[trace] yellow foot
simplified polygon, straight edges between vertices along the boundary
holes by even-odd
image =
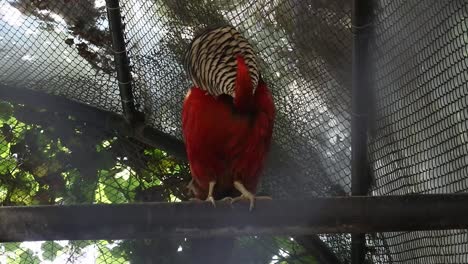
[[[254,207],[255,203],[255,200],[259,199],[262,200],[272,200],[272,198],[267,196],[257,196],[257,197],[254,195],[249,191],[248,191],[242,183],[238,181],[236,181],[234,182],[234,186],[240,193],[241,191],[241,195],[232,199],[231,198],[231,203],[233,203],[242,200],[249,200],[250,202],[249,211],[252,211]]]

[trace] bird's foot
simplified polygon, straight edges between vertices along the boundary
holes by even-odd
[[[210,181],[209,183],[209,187],[207,199],[205,201],[211,202],[212,203],[215,208],[216,206],[215,201],[213,197],[214,185],[215,187],[216,182],[214,181]]]
[[[250,202],[249,211],[253,210],[255,204],[255,200],[272,200],[272,198],[267,196],[256,196],[246,189],[244,185],[240,182],[239,181],[235,181],[234,183],[234,187],[241,193],[241,195],[237,197],[231,199],[231,204],[241,200],[249,200]]]
[[[187,191],[188,189],[187,193],[188,195],[196,197],[199,196],[200,191],[198,187],[195,184],[193,178],[188,184],[186,187]]]
[[[222,202],[228,202],[232,203],[233,198],[231,197],[225,197],[220,200]]]
[[[250,203],[249,207],[249,211],[252,211],[255,205],[255,200],[272,200],[272,198],[268,196],[256,196],[252,194],[251,195],[247,195],[241,194],[240,196],[233,198],[231,198],[231,204],[242,200],[248,200]]]
[[[216,204],[214,199],[213,196],[208,196],[206,200],[204,201],[211,202],[212,203],[215,208],[216,206]]]
[[[213,192],[215,184],[215,181],[211,181],[210,183],[209,181],[209,188],[207,197],[204,201],[206,202],[210,202],[212,203],[214,207],[216,207],[215,200],[213,196]],[[189,190],[190,191],[197,196],[198,196],[199,192],[199,189],[197,188],[192,180],[188,185],[187,187]],[[189,201],[199,202],[203,202],[203,200],[202,200],[198,198],[190,198]]]
[[[215,208],[216,206],[215,201],[213,197],[211,196],[208,197],[204,200],[197,198],[190,198],[189,201],[191,202],[195,202],[199,203],[204,202],[211,202]]]

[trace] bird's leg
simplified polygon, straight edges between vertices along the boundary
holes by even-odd
[[[231,204],[240,200],[247,199],[250,201],[249,211],[253,211],[252,210],[254,207],[255,199],[266,199],[270,200],[273,198],[266,196],[259,196],[257,197],[245,188],[245,186],[239,181],[234,181],[234,186],[241,194],[241,195],[233,199],[232,198]]]
[[[188,184],[186,187],[187,190],[188,188],[188,193],[186,194],[196,197],[200,196],[199,195],[199,190],[197,186],[195,185],[194,180],[193,178]]]
[[[209,188],[207,197],[206,201],[210,201],[213,205],[215,208],[216,206],[215,201],[213,197],[213,193],[214,187],[216,183],[215,181],[210,181],[209,184]]]

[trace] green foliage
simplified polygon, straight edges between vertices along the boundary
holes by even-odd
[[[99,174],[100,175],[98,188],[96,189],[95,200],[107,203],[124,203],[129,202],[134,200],[135,196],[135,191],[140,185],[139,181],[134,177],[131,176],[135,173],[132,173],[131,169],[122,166],[117,165],[115,168],[109,171],[105,170],[101,170]]]
[[[124,252],[119,250],[115,250],[115,248],[119,248],[119,246],[114,247],[110,248],[108,242],[106,241],[100,241],[95,245],[98,249],[99,253],[99,255],[96,261],[97,264],[109,264],[120,263],[124,264],[125,263],[129,263],[129,261],[125,258],[125,254]]]
[[[43,109],[33,109],[0,101],[0,204],[5,205],[68,204],[93,203],[126,203],[138,201],[173,201],[188,200],[185,187],[190,178],[188,165],[175,159],[162,150],[151,148],[137,147],[127,140],[112,133],[106,134],[90,126],[71,116],[63,116],[59,113],[51,113]],[[53,261],[62,254],[70,255],[71,263],[80,263],[80,257],[90,250],[98,253],[95,263],[147,263],[151,260],[155,263],[189,263],[190,242],[182,239],[170,240],[155,239],[134,241],[70,241],[66,244],[52,241],[42,242],[39,253],[35,253],[22,243],[8,243],[0,244],[0,255],[6,255],[9,263],[41,263],[41,261]],[[234,250],[236,263],[269,263],[276,254],[285,253],[278,259],[278,263],[316,263],[297,244],[284,238],[265,238],[259,239],[247,237],[238,239]],[[186,249],[179,252],[179,246]]]
[[[4,246],[4,250],[7,252],[12,252],[19,247],[20,243],[14,242],[10,243],[5,243]]]
[[[274,240],[279,249],[279,253],[288,256],[281,259],[278,263],[284,264],[285,263],[298,263],[296,264],[304,263],[308,263],[313,264],[317,263],[316,259],[312,256],[309,255],[303,247],[296,243],[290,238],[286,237],[275,237]]]
[[[41,248],[43,251],[42,255],[45,260],[49,260],[52,261],[56,258],[58,254],[63,248],[62,246],[55,242],[51,241],[45,241],[41,246]]]
[[[9,258],[9,263],[14,264],[40,264],[40,258],[36,255],[35,255],[33,251],[29,249],[24,250],[20,249],[18,249],[14,252],[16,252],[16,257],[13,259]]]
[[[313,264],[317,263],[316,259],[308,254],[305,249],[289,237],[256,237],[245,237],[239,238],[234,249],[234,263],[276,263],[299,264],[304,263]]]
[[[10,104],[10,103],[2,101],[0,101],[0,121],[5,121],[9,119],[13,114],[13,105]]]
[[[43,109],[33,109],[0,101],[0,202],[5,205],[66,204],[89,203],[125,203],[140,200],[161,200],[169,201],[171,197],[179,197],[163,185],[164,180],[170,183],[173,175],[179,185],[184,185],[189,176],[187,166],[179,163],[162,151],[153,149],[142,149],[138,157],[126,151],[127,141],[112,134],[106,135],[70,116],[60,117],[59,113],[51,113]],[[65,246],[52,241],[41,243],[41,254],[37,255],[20,243],[10,243],[0,244],[0,248],[9,258],[8,263],[38,263],[42,260],[53,260],[60,254],[80,255],[91,247],[99,250],[97,263],[127,263],[129,258],[128,252],[133,252],[138,245],[126,243],[124,247],[119,244],[111,244],[105,241],[71,241]]]

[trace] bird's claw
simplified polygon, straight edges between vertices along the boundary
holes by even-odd
[[[271,197],[263,196],[259,196],[257,197],[248,190],[245,187],[240,181],[234,181],[234,187],[242,194],[231,201],[231,204],[237,201],[246,199],[250,201],[249,211],[252,211],[254,207],[255,201],[257,199],[266,199],[270,200],[272,199]]]
[[[187,191],[187,194],[195,197],[199,196],[199,192],[200,192],[198,187],[195,184],[193,178],[188,184],[186,187]]]
[[[272,200],[272,198],[268,196],[256,196],[250,193],[251,194],[242,194],[239,196],[231,199],[231,204],[241,200],[249,200],[250,204],[249,207],[249,211],[252,211],[255,205],[255,200]]]
[[[211,202],[212,203],[215,208],[216,208],[216,204],[214,199],[213,196],[208,196],[206,200],[204,201]]]
[[[248,195],[241,194],[240,196],[236,197],[231,200],[231,204],[237,202],[241,200],[245,200],[246,199],[250,201],[249,210],[250,211],[252,211],[254,207],[255,199],[255,198],[252,194]]]
[[[225,197],[220,200],[220,201],[224,202],[228,202],[232,203],[233,198],[231,197]]]

